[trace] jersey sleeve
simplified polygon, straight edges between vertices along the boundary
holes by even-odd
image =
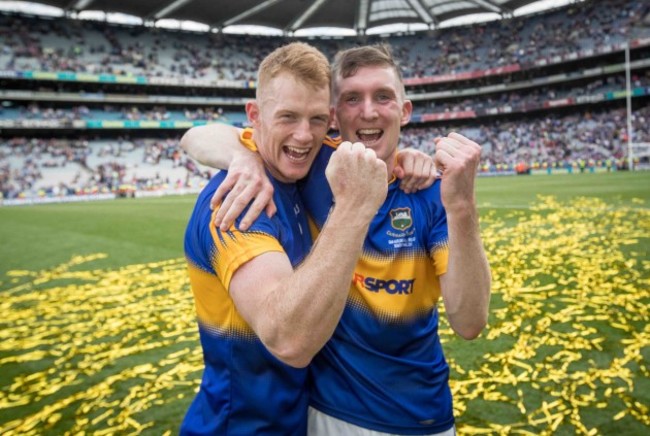
[[[225,177],[227,171],[221,171],[213,179],[200,195],[186,230],[185,239],[185,255],[190,264],[204,272],[216,274],[220,282],[228,289],[230,282],[235,271],[246,262],[263,253],[271,251],[285,251],[280,243],[280,226],[274,218],[270,218],[264,214],[260,215],[246,232],[237,231],[240,218],[236,219],[236,224],[226,231],[222,231],[214,225],[214,216],[218,209],[210,211],[210,200],[215,191]]]
[[[273,221],[264,214],[260,215],[248,230],[244,232],[238,230],[241,218],[246,215],[247,209],[242,212],[236,220],[234,225],[226,231],[222,231],[213,224],[213,219],[218,209],[217,207],[212,213],[209,225],[210,233],[214,249],[211,254],[212,266],[226,289],[229,289],[229,285],[235,272],[241,265],[266,252],[274,251],[285,252],[279,241],[279,228]],[[240,134],[240,143],[251,151],[258,152],[257,147],[253,139],[253,128],[245,128]]]
[[[442,204],[440,193],[441,180],[437,180],[432,187],[427,190],[428,197],[427,204],[430,209],[428,214],[429,218],[429,229],[427,245],[430,255],[434,265],[436,275],[442,275],[447,271],[448,255],[448,231],[446,213]]]
[[[226,231],[222,231],[213,224],[210,224],[210,231],[214,245],[214,251],[211,257],[214,270],[226,289],[228,289],[233,276],[237,269],[247,262],[264,253],[273,251],[284,252],[272,226],[257,221],[269,220],[264,216],[261,220],[257,220],[250,230],[244,232],[240,231],[233,226]]]

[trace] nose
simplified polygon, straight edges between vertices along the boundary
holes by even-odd
[[[362,119],[367,120],[372,120],[377,118],[378,116],[374,102],[371,98],[367,98],[363,100],[361,111],[361,115]]]
[[[294,138],[300,143],[304,144],[309,143],[313,140],[313,136],[310,125],[309,120],[301,120],[298,124],[294,132]]]

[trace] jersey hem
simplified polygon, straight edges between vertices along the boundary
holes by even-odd
[[[455,424],[455,420],[452,416],[451,420],[436,425],[420,426],[415,427],[407,426],[395,426],[377,423],[361,419],[355,416],[352,416],[311,401],[310,406],[319,411],[334,418],[338,419],[363,428],[380,432],[407,435],[427,435],[444,432],[452,428]]]

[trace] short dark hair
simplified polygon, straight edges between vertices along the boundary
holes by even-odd
[[[352,76],[357,72],[359,68],[372,66],[387,67],[392,68],[395,72],[400,84],[403,84],[403,78],[399,67],[392,54],[391,47],[387,44],[377,44],[375,45],[369,45],[347,49],[337,53],[332,64],[332,94],[334,98],[337,94],[337,87],[339,78],[346,78]]]

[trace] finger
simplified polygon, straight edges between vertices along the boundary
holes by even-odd
[[[265,211],[268,217],[270,218],[274,216],[277,211],[277,208],[273,199],[271,199],[271,200],[267,205],[265,209]]]
[[[230,180],[229,181],[227,177],[220,185],[215,192],[212,197],[210,203],[210,208],[213,210],[218,206],[225,196],[232,188],[235,184],[235,180]]]
[[[263,190],[259,192],[251,204],[248,210],[240,222],[239,226],[239,230],[243,231],[247,230],[252,224],[266,208],[268,203],[272,202],[273,190],[269,189],[270,190]],[[236,219],[236,215],[234,218]]]
[[[437,177],[437,172],[432,160],[425,163],[425,171],[426,177],[424,177],[417,187],[418,190],[422,190],[427,188],[431,186],[435,181]]]
[[[413,189],[421,179],[428,177],[429,173],[429,170],[427,165],[431,165],[431,161],[427,159],[423,159],[419,158],[416,162],[413,169]]]
[[[227,230],[231,226],[244,210],[253,200],[258,194],[256,186],[252,184],[249,185],[239,193],[235,192],[236,186],[228,195],[222,204],[217,214],[218,218],[221,218],[220,226],[221,230]],[[262,211],[260,210],[256,216]]]
[[[373,162],[375,168],[381,175],[384,180],[385,183],[387,179],[387,167],[386,163],[382,160],[377,158],[375,153],[373,150],[373,156],[374,154],[375,158]]]
[[[462,148],[462,144],[454,139],[446,137],[436,143],[436,148],[435,146],[436,151],[443,151],[443,150],[453,157],[462,157],[466,152]]]
[[[427,177],[430,175],[432,167],[434,166],[433,164],[433,160],[431,159],[422,162],[422,177]]]
[[[457,148],[457,156],[465,162],[467,167],[475,170],[479,167],[482,153],[482,147],[475,142],[457,133],[453,132],[448,136],[454,141],[453,145]]]
[[[419,164],[414,161],[407,172],[405,168],[405,175],[400,184],[400,187],[404,192],[409,193],[415,192],[416,183],[418,182],[419,172]]]
[[[223,231],[228,230],[232,222],[226,224],[223,220],[227,213],[230,209],[237,196],[232,190],[225,196],[218,208],[217,212],[214,217],[214,225],[218,227]]]
[[[365,147],[365,145],[359,142],[355,142],[351,147],[351,151],[354,153],[363,153],[369,150],[369,151],[373,151],[370,149]]]
[[[449,134],[449,138],[454,140],[458,149],[463,151],[470,155],[474,155],[481,152],[481,146],[475,142],[464,136],[454,132],[453,132]]]
[[[434,163],[434,167],[433,165],[432,169],[435,180],[436,179],[442,178],[443,174],[443,170],[442,168],[438,168]]]
[[[348,141],[344,141],[338,146],[337,151],[350,151],[352,148],[352,143]]]
[[[477,143],[462,135],[456,132],[451,132],[448,136],[453,139],[462,144],[476,146],[476,147],[480,147]]]
[[[244,202],[244,207],[253,199],[255,192],[251,190],[252,184],[245,186],[242,178],[239,178],[232,189],[227,194],[220,205],[214,218],[214,224],[220,227],[224,231],[228,229],[232,223],[234,219],[232,219],[225,223],[223,221],[225,217],[233,206],[236,201]],[[227,177],[224,182],[228,180]]]
[[[439,169],[443,173],[449,164],[453,161],[454,157],[445,149],[439,148],[441,149],[436,149],[434,156],[434,163],[437,169]]]
[[[393,172],[400,180],[399,186],[405,193],[409,193],[409,183],[411,179],[413,172],[413,163],[414,161],[413,156],[407,153],[398,153],[398,160],[397,165]],[[394,171],[399,170],[398,172]]]
[[[423,153],[419,153],[414,159],[411,174],[406,180],[408,192],[415,192],[429,186],[433,183],[430,179],[431,172],[431,168],[433,165],[433,159]]]
[[[377,158],[376,152],[373,150],[369,148],[367,148],[361,144],[363,146],[363,150],[365,157],[372,161],[376,160]]]
[[[410,153],[402,152],[397,154],[398,160],[397,164],[403,168],[405,177],[413,173],[413,169],[414,162],[414,158]]]

